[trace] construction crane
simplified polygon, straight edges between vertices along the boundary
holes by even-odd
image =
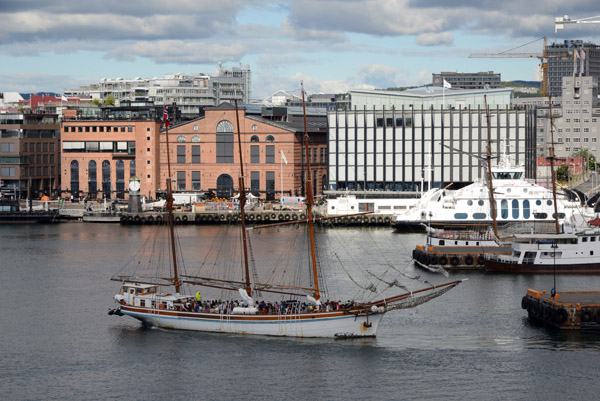
[[[562,16],[564,17],[555,18],[555,33],[560,29],[564,29],[564,24],[587,24],[600,23],[600,16],[597,16],[577,19],[571,18],[567,15]]]
[[[542,81],[541,96],[544,97],[548,94],[548,58],[555,58],[574,57],[574,54],[547,55],[546,37],[543,37],[543,50],[542,54],[536,53],[510,53],[506,52],[496,53],[475,53],[468,56],[470,58],[537,58],[540,60],[542,71]],[[530,42],[526,44],[533,43]]]

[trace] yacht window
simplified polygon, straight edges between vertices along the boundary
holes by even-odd
[[[479,246],[480,244],[478,240],[476,243],[476,246]]]
[[[541,205],[541,200],[536,200],[536,205],[539,206]]]
[[[590,237],[590,242],[596,242],[596,237]]]
[[[473,219],[485,219],[486,217],[486,213],[473,213]]]
[[[468,217],[467,213],[455,213],[454,216],[455,219],[467,219]]]
[[[518,200],[513,200],[512,203],[512,215],[513,219],[518,219],[519,217],[519,204]]]
[[[137,288],[136,291],[137,294],[141,294],[142,293],[142,289],[141,288]]]
[[[134,294],[135,292],[133,288],[130,289],[130,294]]]
[[[509,193],[511,192],[511,188],[507,188],[506,190],[508,194]]]
[[[467,240],[465,244],[467,247],[469,244],[469,243]]]
[[[587,237],[583,237],[582,240],[582,242],[589,242],[587,240],[589,239]]]
[[[473,203],[472,200],[468,200],[467,203],[468,206],[472,206]]]
[[[552,200],[547,200],[547,205],[550,206],[552,205]]]
[[[479,200],[478,203],[479,206],[483,206],[484,202],[483,200]]]
[[[445,246],[445,240],[439,240],[439,245],[443,246],[444,244]]]
[[[594,251],[590,251],[590,255],[594,255]]]
[[[145,307],[145,300],[141,299],[143,300],[140,300],[140,305],[141,307]]]
[[[545,213],[534,213],[534,218],[537,219],[545,219],[549,216]]]
[[[503,219],[507,219],[508,217],[508,201],[506,200],[502,200],[501,203],[501,218]]]
[[[523,203],[523,216],[525,219],[529,219],[530,217],[530,204],[529,200],[524,200]]]

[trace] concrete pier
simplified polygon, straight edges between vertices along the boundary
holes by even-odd
[[[174,224],[232,224],[241,222],[241,215],[239,211],[235,210],[213,210],[209,211],[174,211]],[[281,222],[298,221],[305,220],[307,217],[306,212],[302,210],[261,210],[246,212],[246,222],[252,224],[257,224]],[[321,222],[321,224],[332,224],[338,226],[358,226],[362,225],[377,226],[389,226],[393,220],[393,215],[367,215],[333,218]],[[167,218],[167,212],[154,212],[132,213],[124,212],[121,217],[121,224],[161,224],[165,222]],[[328,217],[316,214],[316,217]]]

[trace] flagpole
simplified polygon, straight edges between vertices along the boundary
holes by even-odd
[[[280,191],[281,193],[280,198],[283,199],[283,158],[280,157],[280,170],[281,168],[280,175]]]

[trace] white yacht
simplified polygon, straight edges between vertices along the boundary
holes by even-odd
[[[481,178],[480,180],[457,190],[433,188],[423,194],[417,205],[404,213],[398,214],[393,225],[397,231],[423,231],[423,224],[439,227],[456,228],[467,228],[474,225],[488,225],[492,223],[489,192],[487,183]],[[492,174],[494,185],[494,194],[498,224],[517,223],[554,223],[554,208],[552,191],[536,184],[533,180],[524,180],[525,168],[511,165],[507,155],[504,155],[496,167],[492,167]],[[570,201],[566,194],[557,194],[557,205],[560,222],[593,218],[594,211],[578,202]]]

